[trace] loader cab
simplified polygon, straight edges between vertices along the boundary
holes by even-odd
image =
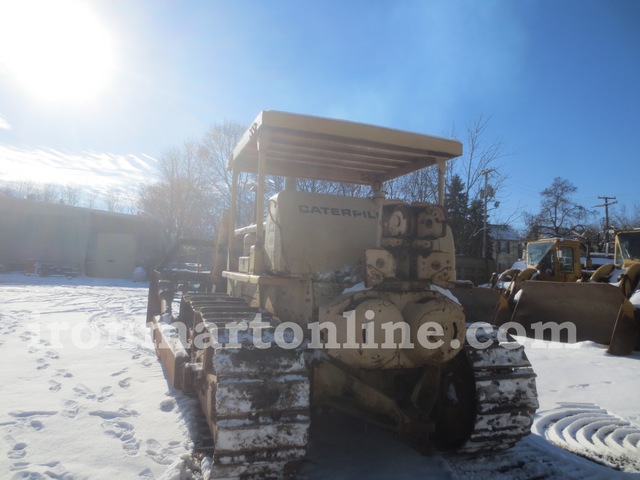
[[[576,281],[581,278],[582,273],[581,269],[580,246],[578,241],[565,239],[552,238],[550,239],[543,239],[527,244],[526,251],[527,267],[538,269],[540,280],[548,281],[571,282]]]
[[[627,268],[631,267],[632,265],[640,263],[640,229],[633,229],[616,233],[615,240],[615,255],[614,262],[618,267]]]

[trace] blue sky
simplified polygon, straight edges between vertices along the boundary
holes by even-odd
[[[485,141],[500,139],[509,155],[500,161],[501,171],[510,176],[500,193],[502,219],[511,217],[514,211],[538,212],[540,193],[559,175],[579,187],[575,199],[589,208],[601,202],[598,195],[614,196],[629,208],[639,203],[637,181],[640,171],[640,155],[636,144],[640,136],[640,2],[635,0],[474,0],[426,0],[224,1],[90,0],[83,3],[109,37],[111,68],[101,76],[102,86],[85,101],[46,101],[30,92],[6,65],[0,67],[0,144],[21,149],[49,148],[74,153],[84,151],[156,156],[188,139],[200,137],[209,125],[230,119],[249,124],[260,110],[273,109],[345,119],[444,136],[483,116],[491,118]],[[4,35],[0,55],[21,45]],[[55,30],[39,40],[44,45],[57,35]],[[6,22],[7,0],[0,0]],[[37,16],[40,11],[36,4],[28,15]],[[23,16],[12,23],[33,22]],[[55,14],[49,14],[49,23],[56,23]]]

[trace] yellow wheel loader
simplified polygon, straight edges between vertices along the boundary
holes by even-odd
[[[498,275],[494,273],[489,282],[491,287],[500,290],[512,305],[514,298],[520,288],[523,281],[534,280],[560,282],[572,282],[581,281],[584,277],[582,259],[582,246],[580,240],[560,238],[546,238],[527,243],[524,254],[524,260],[517,262],[524,268],[513,267]],[[587,249],[585,263],[589,263],[589,253]]]
[[[635,229],[631,230],[623,230],[615,233],[614,259],[612,263],[602,265],[592,274],[589,280],[592,282],[605,282],[618,286],[626,297],[630,299],[636,309],[640,309],[639,289],[640,285],[640,229]]]
[[[525,254],[526,269],[512,269],[492,278],[491,285],[501,291],[501,295],[485,294],[484,302],[490,304],[495,301],[496,307],[493,315],[489,315],[492,322],[499,325],[509,324],[521,334],[540,339],[573,343],[588,340],[607,345],[609,354],[626,355],[640,347],[640,295],[637,291],[640,274],[639,253],[635,250],[640,249],[640,230],[621,232],[616,235],[616,251],[614,263],[602,265],[593,272],[582,268],[581,259],[581,245],[578,240],[551,238],[528,243]],[[479,308],[471,302],[464,305],[470,308]]]
[[[489,326],[468,328],[469,319],[450,289],[455,285],[455,256],[453,238],[443,203],[446,162],[462,153],[458,141],[344,121],[264,110],[241,139],[228,161],[233,180],[230,210],[219,228],[214,260],[208,266],[197,262],[167,260],[154,271],[150,284],[147,317],[159,357],[173,386],[197,394],[210,430],[214,464],[211,478],[238,478],[283,477],[305,454],[312,409],[330,408],[350,414],[390,430],[417,450],[428,453],[434,447],[464,452],[480,452],[508,448],[529,432],[538,405],[533,371],[522,347]],[[437,168],[439,204],[409,203],[385,198],[382,183],[423,168]],[[370,199],[298,191],[296,178],[370,185]],[[257,174],[254,224],[236,225],[238,175],[243,172]],[[266,200],[265,185],[270,175],[285,177],[285,189]]]

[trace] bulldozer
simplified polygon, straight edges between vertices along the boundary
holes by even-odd
[[[213,454],[212,478],[279,478],[292,476],[305,455],[313,413],[322,409],[347,413],[386,429],[420,452],[429,453],[436,449],[473,453],[506,449],[528,434],[538,405],[534,373],[522,346],[490,326],[475,327],[453,292],[456,288],[454,242],[443,204],[446,163],[463,152],[459,141],[347,121],[274,111],[263,111],[236,145],[228,161],[232,179],[230,208],[218,227],[213,259],[207,264],[194,260],[196,247],[183,244],[154,270],[150,278],[147,317],[157,354],[173,387],[197,395],[210,431]],[[384,183],[423,168],[437,168],[438,203],[411,203],[385,198]],[[299,191],[297,178],[371,186],[371,197],[364,198]],[[255,221],[250,225],[237,225],[239,173],[256,174]],[[284,190],[266,199],[266,185],[271,176],[284,177]]]

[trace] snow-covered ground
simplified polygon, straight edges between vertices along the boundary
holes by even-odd
[[[169,387],[156,357],[145,323],[147,285],[121,280],[48,278],[12,274],[0,276],[0,391],[0,479],[177,479],[199,478],[190,456],[198,408],[195,400]],[[479,457],[438,455],[423,457],[395,439],[391,434],[339,414],[317,416],[311,431],[309,451],[299,476],[308,479],[419,479],[531,479],[535,478],[574,479],[640,479],[640,374],[640,351],[628,357],[610,357],[602,347],[588,342],[569,346],[547,342],[527,342],[527,352],[537,376],[540,407],[532,434],[508,452]],[[597,464],[567,451],[571,450],[601,462]]]

